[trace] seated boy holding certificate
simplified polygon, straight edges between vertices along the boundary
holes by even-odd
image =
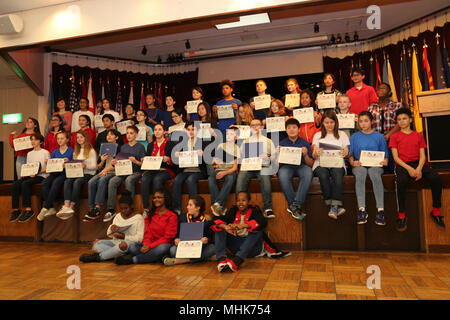
[[[123,140],[122,136],[119,131],[115,130],[114,126],[115,124],[114,120],[114,116],[111,114],[104,114],[102,117],[103,126],[104,130],[98,134],[96,139],[94,148],[98,155],[99,153],[100,155],[100,147],[102,143],[106,143],[107,141],[107,131],[109,130],[113,130],[116,132],[116,136],[118,136],[117,143],[119,147],[123,145]]]
[[[310,145],[307,141],[299,137],[300,123],[296,118],[291,118],[286,121],[286,132],[288,137],[282,140],[277,150],[279,155],[278,160],[280,167],[278,173],[279,182],[288,204],[288,211],[296,220],[302,221],[306,215],[301,209],[302,204],[303,205],[313,177],[313,173],[311,168],[314,162]],[[294,193],[292,182],[293,176],[298,176],[300,180],[298,190]]]
[[[440,227],[445,228],[445,224],[443,218],[440,214],[442,191],[442,181],[439,175],[426,164],[426,159],[425,150],[427,146],[424,139],[423,134],[411,130],[410,125],[412,122],[412,115],[410,110],[406,108],[402,108],[397,111],[396,118],[400,131],[392,135],[389,142],[389,148],[391,148],[396,165],[395,170],[398,208],[397,231],[405,231],[407,227],[407,220],[405,211],[406,195],[406,189],[408,184],[412,181],[418,181],[423,177],[428,180],[431,186],[433,207],[430,215],[434,222]]]

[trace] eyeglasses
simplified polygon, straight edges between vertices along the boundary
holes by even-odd
[[[164,199],[164,197],[162,196],[154,196],[153,199]]]
[[[172,116],[172,119],[180,117],[179,115],[174,115],[176,116]]]

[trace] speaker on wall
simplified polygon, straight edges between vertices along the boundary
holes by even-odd
[[[11,14],[6,14],[8,15],[4,15],[0,16],[0,34],[16,34],[21,32],[23,28],[23,22],[22,18],[17,15]]]

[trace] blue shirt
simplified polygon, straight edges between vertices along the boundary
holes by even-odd
[[[120,153],[125,153],[135,157],[137,161],[141,161],[143,157],[147,156],[146,155],[146,150],[142,144],[141,143],[137,143],[131,147],[128,143],[123,145],[120,149]],[[141,167],[134,163],[132,163],[133,169],[133,173],[139,172]]]
[[[305,147],[307,148],[307,152],[309,157],[312,158],[312,153],[310,144],[307,141],[300,137],[299,136],[295,142],[293,142],[287,137],[280,142],[279,146],[282,147],[293,147],[300,148]],[[306,164],[304,157],[302,155],[301,161],[301,165]],[[284,164],[280,164],[281,167]]]
[[[69,147],[62,155],[59,148],[57,149],[52,152],[51,157],[52,158],[58,158],[62,159],[67,158],[70,160],[74,159],[73,158],[74,149],[73,151],[73,149]]]
[[[161,115],[161,119],[163,122],[164,130],[167,131],[169,127],[175,124],[172,118],[172,111],[171,111],[163,110],[165,111],[161,111],[160,117]]]
[[[378,151],[385,152],[385,158],[388,157],[388,149],[387,144],[383,135],[378,132],[374,130],[371,134],[366,134],[360,131],[352,135],[350,139],[350,147],[349,152],[354,158],[357,162],[359,160],[361,151],[363,150],[374,151]]]
[[[225,132],[231,125],[235,124],[236,120],[236,110],[233,109],[234,116],[233,118],[223,119],[219,119],[218,122],[218,129],[223,132]],[[224,99],[220,100],[215,104],[218,106],[230,105],[234,103],[238,106],[239,106],[243,103],[239,100],[234,98],[230,100],[226,100]]]

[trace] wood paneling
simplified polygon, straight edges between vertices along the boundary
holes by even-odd
[[[446,222],[446,228],[444,229],[439,227],[435,224],[430,216],[430,213],[432,209],[432,195],[430,189],[423,189],[421,193],[423,201],[422,202],[423,206],[422,210],[424,225],[426,243],[429,247],[431,245],[436,246],[440,245],[441,246],[450,246],[450,189],[444,188],[442,194],[442,202],[441,215],[444,216],[444,222]]]

